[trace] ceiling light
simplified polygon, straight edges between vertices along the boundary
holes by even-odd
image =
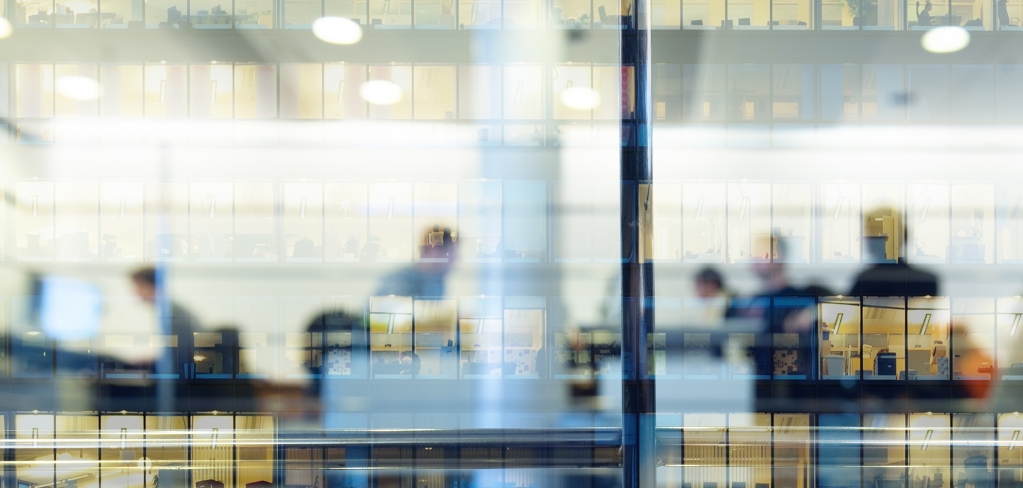
[[[1014,336],[1018,329],[1023,314],[1015,314],[1014,317],[1009,334],[1009,335]]]
[[[932,315],[932,314],[928,313],[927,315],[926,313],[919,333],[921,336],[927,334],[928,327],[930,323]]]
[[[1008,450],[1013,450],[1016,446],[1016,444],[1020,435],[1020,429],[1019,431],[1018,429],[1013,431],[1012,437],[1010,443],[1008,447]]]
[[[347,18],[339,17],[328,17],[319,18],[313,22],[312,27],[313,32],[316,37],[325,42],[333,44],[346,45],[357,43],[362,38],[362,30],[359,24]]]
[[[13,27],[10,21],[5,18],[0,17],[0,39],[6,38],[10,37],[13,33]]]
[[[402,99],[403,91],[399,86],[392,82],[384,80],[375,80],[364,83],[359,90],[360,96],[369,103],[379,105],[391,105]]]
[[[100,94],[99,84],[92,78],[81,76],[64,76],[57,79],[55,85],[56,90],[60,95],[74,100],[87,101],[98,99]]]
[[[923,443],[921,447],[921,450],[927,450],[929,443],[930,442],[933,435],[934,431],[933,429],[928,429],[926,432]]]
[[[600,95],[593,89],[585,87],[572,87],[565,90],[561,93],[561,101],[566,107],[578,110],[590,110],[600,105]]]
[[[957,26],[946,26],[933,29],[922,36],[921,43],[924,49],[933,53],[950,53],[959,51],[966,47],[970,41],[970,35],[967,30]]]

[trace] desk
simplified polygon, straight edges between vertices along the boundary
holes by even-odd
[[[75,15],[75,23],[79,25],[85,25],[94,28],[110,23],[117,18],[117,14],[112,12],[102,13],[91,12],[87,13],[83,13]]]

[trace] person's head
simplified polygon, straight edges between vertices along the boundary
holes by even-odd
[[[710,298],[720,295],[724,289],[724,284],[721,275],[712,268],[705,268],[697,274],[695,281],[696,290],[698,295],[703,298]]]
[[[924,10],[925,12],[929,12],[932,8],[932,4],[929,0],[925,3]]]
[[[130,276],[137,296],[147,303],[155,303],[156,293],[156,270],[152,267],[143,267],[133,272]]]

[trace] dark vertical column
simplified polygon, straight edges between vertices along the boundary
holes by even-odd
[[[649,0],[623,1],[624,14],[620,41],[621,57],[621,132],[622,142],[620,163],[621,193],[622,311],[623,431],[623,479],[625,488],[656,487],[656,463],[654,429],[655,394],[654,385],[648,374],[648,334],[653,332],[653,308],[647,305],[653,295],[653,264],[648,258],[652,191],[651,118]]]

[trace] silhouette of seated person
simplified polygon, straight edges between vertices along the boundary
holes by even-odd
[[[406,352],[400,352],[399,361],[401,368],[398,374],[409,374],[416,375],[420,373],[422,362],[418,354]]]
[[[928,0],[925,4],[922,10],[921,9],[919,0],[917,1],[915,6],[918,19],[917,25],[922,26],[929,26],[933,25],[933,19],[930,13],[933,7],[932,3]]]
[[[319,258],[319,250],[313,241],[307,237],[303,237],[296,241],[293,248],[292,257],[299,258]]]
[[[190,27],[190,25],[187,21],[187,16],[182,13],[177,6],[172,6],[167,9],[167,21],[159,23],[159,27],[164,28],[181,28]]]
[[[905,260],[902,251],[907,234],[905,226],[901,223],[901,216],[890,210],[878,210],[866,214],[864,237],[864,262],[874,263],[858,275],[849,295],[858,297],[869,296],[881,297],[916,296],[937,296],[939,290],[937,277],[933,274],[909,265]],[[877,221],[888,222],[880,229],[873,223]],[[897,236],[901,236],[901,240],[894,240]]]

